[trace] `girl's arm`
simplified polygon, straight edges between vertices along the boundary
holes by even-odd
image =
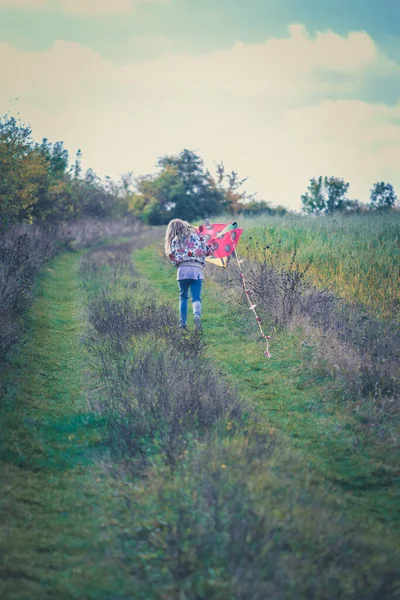
[[[171,243],[170,252],[168,256],[172,263],[176,266],[177,266],[178,262],[176,258],[176,239],[173,239]]]
[[[213,255],[214,248],[212,242],[209,243],[202,234],[202,232],[201,231],[198,235],[200,242],[202,252],[205,257],[209,257]]]

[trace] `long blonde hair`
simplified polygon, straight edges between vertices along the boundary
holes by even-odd
[[[165,253],[168,257],[171,251],[171,246],[172,242],[175,237],[182,241],[190,235],[195,229],[187,222],[180,219],[172,219],[168,225],[165,237]]]

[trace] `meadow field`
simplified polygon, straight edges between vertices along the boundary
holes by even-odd
[[[25,317],[25,334],[20,346],[12,351],[2,369],[0,414],[2,425],[0,453],[4,494],[0,507],[0,595],[7,600],[85,599],[96,600],[265,600],[374,600],[392,600],[399,596],[399,441],[397,297],[398,214],[315,219],[298,217],[238,219],[245,232],[238,251],[266,332],[271,335],[271,359],[264,357],[264,346],[253,316],[247,308],[237,269],[233,261],[225,271],[208,265],[203,301],[203,334],[177,328],[178,299],[175,270],[162,253],[163,228],[125,228],[122,236],[97,239],[90,248],[70,246],[46,263],[34,288],[33,303]]]
[[[0,600],[400,600],[400,1],[224,0],[0,0],[0,267]]]
[[[254,218],[239,218],[239,224],[245,228],[244,240],[247,252],[262,254],[265,246],[270,246],[270,253],[281,252],[288,266],[291,261],[296,250],[295,261],[304,266],[310,263],[308,274],[317,287],[329,287],[339,296],[351,302],[363,305],[374,315],[380,318],[398,318],[400,313],[399,309],[400,219],[400,211],[390,211],[386,214],[334,215],[324,218],[309,216],[269,216]]]

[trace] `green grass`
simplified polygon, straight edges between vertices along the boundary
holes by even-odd
[[[297,259],[302,266],[312,260],[309,272],[314,283],[319,287],[331,286],[336,294],[352,302],[362,304],[376,316],[383,318],[392,318],[399,314],[399,291],[398,278],[400,222],[400,211],[392,211],[387,214],[336,216],[320,218],[293,216],[277,217],[241,218],[238,223],[246,229],[240,245],[255,249],[257,241],[261,245],[276,244],[281,240],[281,251],[289,263],[295,249],[297,250]]]
[[[27,468],[43,468],[55,464],[75,462],[84,451],[88,441],[93,441],[88,433],[92,416],[87,413],[83,382],[83,363],[82,350],[79,343],[79,335],[82,329],[82,320],[78,298],[78,285],[76,269],[80,259],[80,254],[64,254],[49,264],[36,287],[37,295],[33,308],[28,317],[26,338],[21,351],[15,354],[8,377],[14,379],[14,385],[10,386],[3,408],[3,435],[1,450],[3,458]],[[7,426],[9,420],[19,424],[18,428]],[[74,438],[74,444],[69,443]]]
[[[355,516],[363,514],[365,519],[390,523],[399,521],[397,459],[392,448],[383,444],[367,430],[361,420],[341,401],[343,390],[340,383],[331,377],[311,368],[312,348],[304,345],[304,331],[278,330],[272,345],[272,360],[266,360],[263,354],[264,347],[254,320],[244,311],[239,310],[225,301],[221,289],[208,279],[205,286],[203,319],[205,329],[206,353],[221,369],[231,384],[237,388],[243,398],[255,405],[269,427],[276,428],[284,435],[291,448],[301,457],[303,464],[317,473],[322,485],[333,485],[339,498]],[[177,305],[178,295],[174,269],[167,262],[156,248],[148,248],[135,252],[134,260],[138,269],[154,287],[158,295]]]
[[[2,381],[8,390],[1,408],[2,435],[1,444],[1,470],[2,492],[0,508],[0,596],[5,599],[18,600],[82,597],[76,590],[87,589],[91,585],[98,590],[107,590],[110,579],[115,580],[111,562],[104,561],[106,547],[103,526],[112,518],[115,507],[113,491],[91,463],[92,452],[101,439],[102,424],[87,410],[83,351],[79,341],[82,325],[77,271],[80,253],[68,253],[58,257],[49,264],[36,286],[36,298],[29,316],[25,341],[20,351],[16,352],[10,369]]]
[[[267,361],[252,321],[227,302],[222,288],[212,285],[206,295],[206,358],[196,355],[196,369],[207,369],[210,361],[256,411],[257,423],[244,412],[239,425],[235,420],[223,422],[204,439],[191,430],[192,440],[184,452],[178,451],[172,472],[167,465],[164,444],[158,444],[163,425],[142,432],[136,426],[142,415],[125,420],[127,402],[131,399],[136,410],[134,369],[119,373],[120,390],[127,383],[129,394],[119,394],[117,385],[109,385],[108,403],[129,428],[136,443],[143,442],[151,452],[145,478],[139,477],[133,461],[130,474],[122,473],[122,479],[136,480],[136,487],[128,493],[132,519],[124,537],[123,553],[136,575],[136,596],[146,598],[211,598],[228,600],[263,597],[261,590],[269,590],[271,597],[280,597],[274,586],[283,586],[286,598],[363,598],[378,591],[382,596],[391,588],[398,518],[394,493],[394,461],[380,470],[383,457],[390,459],[390,451],[379,452],[375,438],[369,447],[364,428],[351,412],[340,411],[337,394],[342,391],[334,380],[315,371],[307,363],[311,350],[301,345],[301,331],[277,332],[273,361]],[[168,312],[170,303],[177,305],[177,288],[174,269],[153,248],[135,252],[134,259],[146,281],[135,288],[125,287],[122,274],[111,296],[122,299],[123,291],[135,305],[157,298],[158,310],[153,311],[153,320],[137,331],[132,348],[127,347],[118,354],[109,345],[108,361],[100,360],[99,373],[107,366],[103,382],[108,381],[110,367],[121,358],[140,362],[141,350],[150,352],[149,358],[168,352],[187,350],[193,338],[189,332],[179,343],[176,329],[169,323],[163,330],[158,327],[158,311]],[[159,378],[181,390],[177,374],[160,364]],[[151,405],[151,424],[160,419],[170,425],[167,409],[162,405]],[[104,287],[112,276],[96,268],[97,289]],[[146,372],[148,389],[152,391],[157,374],[149,368]],[[248,592],[253,582],[257,590],[255,597]],[[186,361],[186,369],[191,372],[193,364]],[[106,262],[112,271],[115,260]],[[118,435],[113,443],[118,452]],[[240,582],[234,578],[241,569]],[[127,439],[125,427],[121,437]]]
[[[246,436],[216,439],[210,446],[196,442],[173,473],[156,459],[144,478],[117,468],[109,458],[106,424],[88,408],[87,395],[94,383],[80,338],[85,332],[82,291],[79,280],[80,253],[68,253],[54,259],[37,282],[35,300],[29,315],[25,340],[1,382],[8,389],[1,408],[2,433],[1,450],[2,494],[0,504],[0,596],[6,600],[142,598],[148,600],[168,598],[234,598],[229,593],[229,573],[225,571],[226,535],[231,529],[230,519],[254,519],[269,525],[261,542],[267,570],[274,561],[274,543],[281,564],[295,565],[292,586],[313,581],[324,587],[324,598],[329,597],[329,580],[318,572],[327,563],[338,569],[332,580],[343,579],[340,589],[348,589],[345,598],[358,598],[356,589],[368,589],[368,583],[357,581],[369,570],[379,580],[386,564],[393,570],[399,516],[395,482],[396,458],[392,450],[374,436],[341,399],[343,391],[338,381],[311,366],[313,347],[305,344],[301,329],[276,331],[271,360],[264,359],[262,342],[250,314],[226,302],[219,286],[207,280],[204,297],[205,352],[222,374],[258,412],[260,428],[278,442],[273,457],[253,462],[251,474],[246,472]],[[174,271],[153,247],[134,252],[136,266],[151,285],[158,299],[177,304],[178,297]],[[214,545],[206,556],[208,528],[209,485],[214,485],[225,526],[213,533],[222,550]],[[115,291],[117,297],[131,292],[123,276]],[[250,506],[235,506],[239,491]],[[177,564],[186,568],[185,579],[176,572]],[[207,486],[201,491],[199,464]],[[181,545],[177,563],[174,535]],[[340,565],[347,555],[352,562],[349,568]],[[359,560],[366,561],[360,571],[352,566]],[[249,500],[261,496],[263,506]],[[355,539],[356,557],[350,557]],[[94,292],[96,282],[88,282]]]

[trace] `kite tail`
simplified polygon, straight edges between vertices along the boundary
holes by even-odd
[[[249,309],[254,313],[261,335],[266,343],[266,349],[263,354],[268,358],[272,357],[269,351],[269,340],[272,340],[271,336],[265,335],[261,324],[261,320],[258,316],[256,310],[256,305],[252,303],[250,296],[250,292],[247,285],[245,278],[240,265],[240,261],[237,254],[237,250],[235,249],[234,253],[233,253],[236,259],[244,291],[246,296],[249,303]]]

